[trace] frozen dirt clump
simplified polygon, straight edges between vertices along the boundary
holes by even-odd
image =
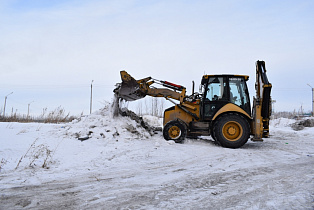
[[[314,127],[314,119],[306,119],[304,120],[298,121],[292,124],[291,125],[292,129],[296,131],[302,130],[306,127]]]
[[[142,117],[139,116],[132,111],[125,108],[121,109],[119,109],[119,112],[121,116],[126,116],[134,120],[142,127],[152,135],[156,132],[158,131],[162,131],[162,129],[161,127],[157,127],[149,125],[148,123],[144,121]]]

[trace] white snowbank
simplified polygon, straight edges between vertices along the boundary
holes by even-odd
[[[155,116],[148,115],[144,115],[143,117],[144,121],[148,123],[150,125],[156,127],[162,127],[163,125],[163,118],[159,118]]]
[[[297,121],[294,119],[282,118],[278,118],[276,119],[270,120],[270,126],[277,128],[291,127],[289,126]]]
[[[59,208],[154,209],[253,209],[313,209],[313,185],[314,128],[307,128],[301,131],[294,131],[288,126],[294,121],[283,118],[271,121],[270,138],[261,143],[249,142],[240,149],[228,149],[217,146],[210,140],[197,140],[187,139],[184,144],[176,144],[172,141],[165,141],[160,132],[153,136],[134,121],[126,117],[111,118],[109,103],[105,108],[90,115],[66,124],[12,123],[0,123],[1,138],[0,143],[0,154],[1,166],[0,177],[1,209],[36,208]],[[142,117],[156,126],[161,124],[162,120],[149,116]],[[80,141],[77,137],[90,137],[84,141]]]

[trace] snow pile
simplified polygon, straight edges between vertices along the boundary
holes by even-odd
[[[291,127],[289,126],[297,121],[295,119],[281,118],[276,118],[278,119],[274,119],[270,120],[270,126],[276,128],[278,128]]]
[[[148,115],[144,115],[143,118],[143,120],[147,122],[150,125],[155,127],[159,127],[162,126],[163,122],[163,118],[159,118],[155,116]]]
[[[300,120],[283,118],[278,118],[270,121],[270,126],[274,127],[275,128],[284,128],[291,127],[294,131],[298,131],[302,130],[306,127],[311,128],[309,127],[314,127],[314,118],[305,118]]]
[[[95,112],[90,115],[82,117],[78,120],[75,120],[68,124],[64,127],[66,131],[65,135],[70,136],[77,138],[82,141],[91,138],[102,139],[109,140],[113,138],[146,138],[146,139],[152,136],[154,133],[150,130],[143,126],[145,120],[141,123],[134,120],[126,116],[112,116],[111,104],[107,103],[104,108],[100,110]],[[147,119],[152,122],[157,120],[152,117]]]
[[[96,158],[101,162],[116,156],[117,144],[126,148],[118,148],[124,151],[132,141],[138,140],[140,145],[145,140],[149,141],[156,132],[145,129],[141,124],[130,118],[121,116],[113,117],[110,103],[107,103],[104,108],[95,112],[90,115],[81,117],[80,119],[76,119],[69,123],[63,124],[21,123],[0,123],[2,135],[0,143],[0,173],[14,173],[18,171],[33,169],[37,171],[41,168],[47,169],[56,168],[62,171],[66,170],[71,171],[73,167],[85,169],[87,164],[88,166],[92,160],[94,163]],[[160,119],[155,116],[144,117],[143,121],[153,123],[155,127],[160,126]],[[153,146],[160,146],[159,140],[153,140]],[[109,158],[105,154],[110,153]]]
[[[1,209],[112,209],[305,209],[313,209],[314,139],[314,127],[307,127],[301,131],[294,131],[289,125],[296,121],[282,118],[270,121],[270,137],[262,142],[249,142],[239,149],[227,149],[215,145],[211,139],[188,139],[182,144],[175,144],[171,141],[164,141],[161,131],[153,135],[140,124],[129,118],[120,116],[113,119],[109,102],[103,109],[67,124],[15,123],[0,123],[0,183]],[[143,116],[144,120],[158,126],[162,120],[151,116]]]

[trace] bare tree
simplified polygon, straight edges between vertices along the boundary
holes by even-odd
[[[140,116],[144,115],[143,114],[143,112],[142,101],[140,101],[142,100],[138,101],[137,106],[137,114]]]
[[[144,101],[145,105],[144,103],[145,107],[145,114],[149,114],[149,110],[147,100],[145,99]]]
[[[164,106],[165,102],[163,98],[160,98],[162,99],[158,101],[160,102],[158,108],[159,106],[159,113],[158,117],[162,117],[163,115],[164,110]]]

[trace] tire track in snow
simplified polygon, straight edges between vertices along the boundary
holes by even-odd
[[[95,175],[91,174],[74,178],[69,180],[51,182],[40,185],[31,185],[1,189],[1,209],[29,209],[33,208],[42,209],[48,208],[55,209],[79,208],[86,209],[94,208],[113,209],[175,209],[244,209],[248,208],[269,209],[280,207],[284,209],[313,209],[313,192],[314,186],[313,182],[314,172],[312,168],[313,160],[309,158],[305,161],[300,160],[290,164],[278,163],[264,167],[247,168],[225,172],[213,173],[207,170],[197,174],[189,173],[183,170],[175,170],[170,174],[163,173],[160,169],[152,170],[141,170],[142,174],[132,174],[126,170],[114,171],[106,175],[101,173]],[[171,176],[168,180],[164,176]],[[142,182],[137,181],[140,177]]]

